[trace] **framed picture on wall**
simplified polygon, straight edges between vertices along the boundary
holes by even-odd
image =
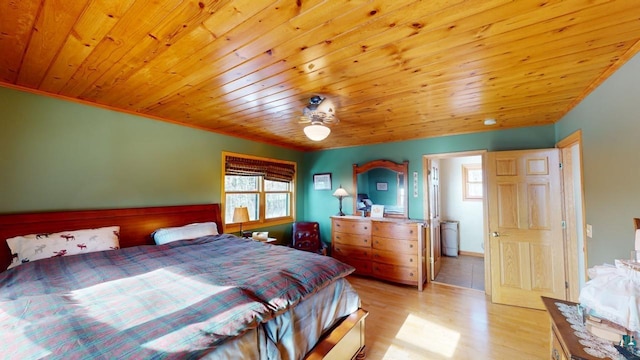
[[[313,177],[314,190],[332,190],[331,173],[320,173],[318,174],[314,174]]]
[[[381,191],[387,191],[388,189],[388,183],[386,182],[377,182],[376,185],[376,190]]]

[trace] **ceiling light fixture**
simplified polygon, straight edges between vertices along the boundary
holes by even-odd
[[[310,140],[317,141],[321,141],[327,138],[331,132],[331,129],[325,125],[331,123],[336,123],[339,121],[335,114],[335,108],[333,102],[327,98],[316,95],[309,100],[309,104],[303,110],[303,114],[300,119],[300,123],[310,123],[310,125],[306,126],[303,130],[305,134]]]
[[[320,124],[316,124],[312,123],[312,125],[306,126],[303,130],[305,134],[310,140],[317,141],[321,141],[327,138],[331,132],[330,128]]]
[[[494,125],[496,124],[496,120],[492,118],[488,118],[484,120],[484,125],[487,126]]]

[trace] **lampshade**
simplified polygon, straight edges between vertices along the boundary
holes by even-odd
[[[306,136],[310,139],[314,141],[319,141],[323,140],[328,137],[331,131],[329,127],[323,125],[313,124],[305,127],[303,130]]]
[[[246,207],[236,207],[235,209],[234,207],[233,222],[236,223],[241,223],[250,221],[249,217],[248,208]]]
[[[333,196],[338,197],[345,197],[349,196],[349,195],[344,188],[340,187],[333,193]]]

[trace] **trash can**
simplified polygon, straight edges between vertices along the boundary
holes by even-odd
[[[440,222],[441,228],[441,237],[443,253],[446,256],[457,257],[459,252],[459,221],[450,220],[446,220]]]

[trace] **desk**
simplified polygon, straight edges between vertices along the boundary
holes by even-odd
[[[557,303],[575,307],[577,303],[570,302],[546,297],[541,297],[550,317],[551,323],[551,360],[583,360],[602,359],[597,357],[590,355],[585,351],[585,347],[579,343],[579,339],[570,323],[556,304]],[[614,355],[613,359],[618,359],[623,357]],[[611,344],[611,348],[616,355],[618,354]],[[610,357],[605,359],[612,359]]]

